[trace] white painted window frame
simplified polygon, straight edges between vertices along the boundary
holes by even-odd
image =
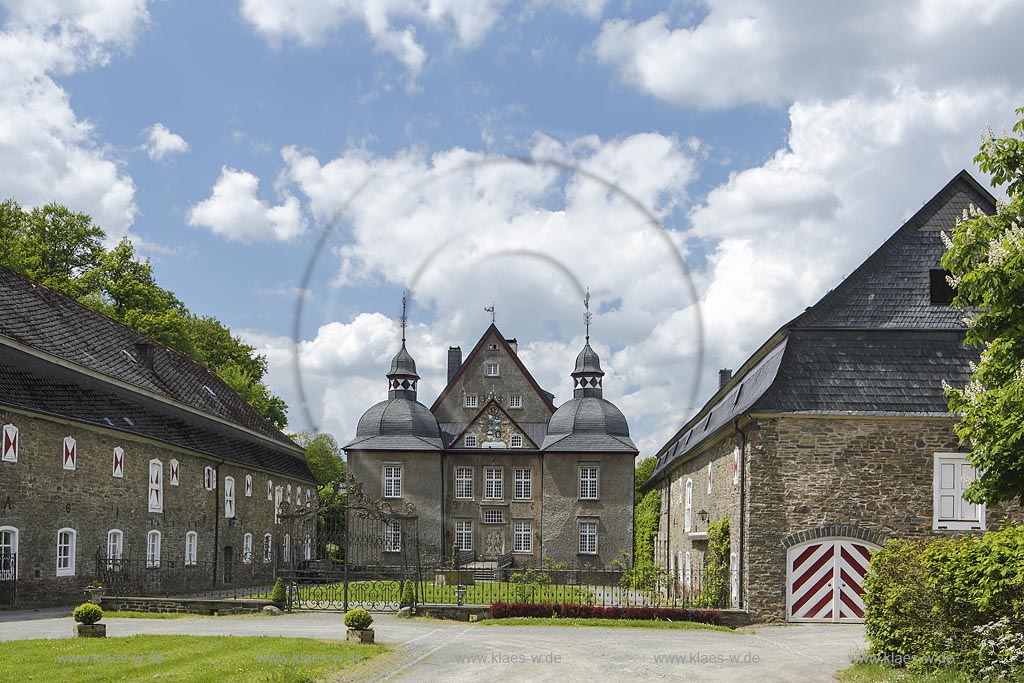
[[[455,540],[456,546],[459,551],[473,551],[473,524],[472,520],[455,520]]]
[[[6,525],[8,526],[0,526],[0,534],[5,533],[10,534],[11,540],[7,554],[13,556],[17,563],[19,538],[20,533],[17,527]],[[10,571],[9,564],[5,569],[3,560],[0,559],[0,575]],[[20,563],[15,564],[16,573],[15,578],[18,578],[20,574]],[[0,554],[1,558],[5,555]]]
[[[578,532],[579,540],[578,553],[586,555],[596,555],[598,552],[598,520],[578,520]]]
[[[599,466],[595,464],[582,464],[578,466],[578,477],[579,485],[578,490],[579,496],[579,500],[599,500]]]
[[[513,522],[513,553],[523,553],[532,554],[532,540],[533,536],[532,527],[532,522],[528,520],[518,520]],[[525,544],[520,542],[525,540]]]
[[[253,535],[250,531],[243,535],[243,541],[242,562],[247,565],[253,563]]]
[[[473,500],[473,484],[474,474],[473,467],[467,466],[456,466],[454,474],[454,497],[458,500]]]
[[[148,508],[148,512],[153,513],[162,513],[164,509],[163,470],[163,463],[158,459],[154,458],[149,460],[147,471],[148,471],[148,484],[147,488]]]
[[[692,479],[687,479],[685,485],[684,523],[684,531],[687,532],[691,531],[692,527],[693,485]]]
[[[56,576],[58,577],[75,576],[76,570],[77,540],[77,530],[69,527],[65,527],[58,530],[57,535]]]
[[[515,468],[514,473],[514,486],[513,499],[521,501],[528,500],[532,500],[532,494],[533,472],[532,468]]]
[[[146,546],[146,568],[160,568],[161,554],[162,535],[159,530],[151,530],[147,533]]]
[[[230,519],[235,518],[236,512],[235,479],[231,476],[224,476],[224,512],[225,518]]]
[[[382,487],[383,498],[388,499],[398,499],[402,498],[403,476],[403,468],[402,464],[394,463],[387,463],[382,466]]]
[[[503,468],[499,467],[485,467],[484,474],[484,500],[503,500]]]
[[[185,545],[184,566],[189,566],[193,567],[197,565],[198,547],[198,533],[195,531],[188,531],[185,536]]]

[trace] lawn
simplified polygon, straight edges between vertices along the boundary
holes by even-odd
[[[621,628],[699,630],[711,630],[733,632],[729,627],[685,621],[677,622],[654,620],[626,619],[562,618],[542,618],[516,617],[515,618],[489,619],[478,622],[483,625],[540,626]]]
[[[43,681],[49,683],[127,683],[158,680],[163,683],[311,683],[334,675],[388,650],[382,645],[354,645],[343,642],[296,638],[216,636],[132,636],[123,638],[12,641],[3,643],[0,661],[0,681]]]
[[[931,673],[916,673],[894,668],[886,664],[878,663],[865,663],[861,662],[836,674],[836,679],[844,683],[967,683],[971,680],[966,673],[950,670],[942,670]]]
[[[103,613],[103,620],[122,618],[123,619],[170,619],[193,618],[204,618],[209,615],[203,615],[187,613],[163,613],[105,610]]]

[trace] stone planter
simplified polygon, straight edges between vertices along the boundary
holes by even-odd
[[[105,594],[105,589],[101,588],[86,588],[84,591],[89,602],[93,604],[100,605],[103,597]]]
[[[91,638],[106,638],[106,625],[101,623],[89,624],[76,623],[74,627],[74,637]]]
[[[347,629],[346,640],[350,642],[365,644],[374,644],[374,629]]]

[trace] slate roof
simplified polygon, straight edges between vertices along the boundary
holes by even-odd
[[[149,438],[219,459],[311,482],[315,481],[302,456],[284,444],[255,438],[222,423],[103,381],[96,378],[0,344],[0,405],[58,417],[84,424]]]
[[[343,448],[364,450],[393,450],[436,451],[442,449],[442,442],[437,421],[429,409],[416,401],[405,398],[394,398],[376,404],[368,409],[359,420],[355,438]]]
[[[293,443],[217,377],[215,373],[174,351],[101,314],[95,312],[66,297],[28,280],[8,269],[0,267],[0,335],[48,354],[226,420],[297,449]],[[136,343],[153,344],[153,369],[145,367],[137,356]]]
[[[957,217],[972,203],[987,213],[995,212],[995,199],[967,172],[962,170],[846,279],[814,305],[782,327],[743,364],[734,376],[659,450],[655,469],[645,487],[659,480],[673,463],[698,450],[702,443],[745,413],[916,416],[950,416],[940,382],[963,385],[970,373],[969,362],[976,359],[979,352],[964,347],[963,313],[956,308],[930,303],[930,270],[939,268],[945,248],[938,232],[953,229]]]
[[[542,451],[595,451],[610,452],[627,451],[638,452],[630,437],[627,422],[619,409],[610,402],[598,397],[573,398],[560,406],[549,422],[547,436],[543,443]]]

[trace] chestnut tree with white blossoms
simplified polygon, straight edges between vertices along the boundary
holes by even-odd
[[[990,129],[982,135],[980,153],[974,158],[980,169],[991,175],[994,187],[1005,186],[1007,199],[998,202],[995,215],[986,215],[973,207],[963,215],[950,236],[943,235],[948,250],[942,262],[956,291],[954,304],[965,311],[967,324],[966,343],[981,349],[981,357],[964,389],[945,385],[951,411],[963,416],[955,429],[962,443],[971,449],[970,461],[982,473],[965,495],[975,503],[1008,501],[1024,495],[1024,107],[1016,110],[1019,119],[1011,133],[996,137]]]

